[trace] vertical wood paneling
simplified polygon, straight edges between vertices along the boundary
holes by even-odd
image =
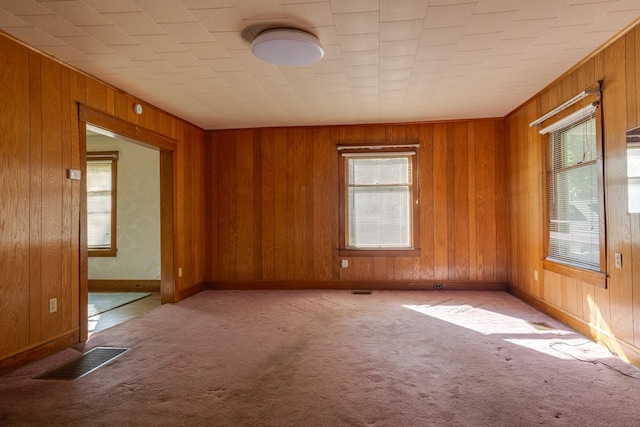
[[[421,234],[420,238],[421,254],[419,259],[414,266],[414,276],[422,280],[429,280],[435,278],[435,269],[434,246],[435,237],[434,210],[434,187],[433,183],[434,169],[434,158],[433,125],[421,125],[418,130],[419,134],[418,139],[421,143],[420,151],[418,159],[419,163],[418,179],[419,191],[420,215]]]
[[[83,169],[84,139],[79,132],[78,103],[177,140],[179,155],[175,170],[173,154],[161,153],[163,169],[171,169],[170,181],[162,185],[170,190],[162,195],[163,200],[172,198],[170,211],[162,215],[172,223],[163,228],[162,246],[169,247],[168,253],[186,263],[185,276],[180,285],[183,290],[204,284],[205,276],[205,245],[210,239],[205,236],[204,181],[204,132],[147,104],[143,116],[134,115],[132,107],[135,98],[97,80],[85,76],[2,35],[0,39],[0,54],[2,61],[0,72],[0,115],[2,163],[0,174],[3,202],[0,206],[2,253],[0,260],[0,324],[14,326],[0,329],[0,360],[32,352],[41,355],[59,349],[60,343],[73,342],[86,335],[86,305],[86,297],[81,288],[86,281],[81,279],[87,261],[82,259],[80,224],[82,192],[81,182],[66,179],[66,169]],[[172,289],[174,276],[172,260],[163,260],[163,282]],[[57,298],[57,312],[49,313],[50,298]],[[179,232],[173,235],[174,212]],[[174,301],[173,296],[165,300],[163,292],[163,302]],[[174,195],[174,180],[179,182]]]
[[[590,330],[605,334],[622,345],[615,349],[622,354],[623,347],[629,349],[635,346],[635,355],[626,355],[638,359],[640,352],[640,273],[638,268],[640,237],[638,230],[638,217],[627,213],[626,160],[625,130],[640,125],[640,100],[636,91],[640,82],[640,28],[635,28],[599,52],[508,117],[509,128],[507,180],[508,184],[508,207],[510,227],[511,256],[508,274],[510,285],[585,323]],[[544,183],[530,168],[542,166],[543,156],[528,149],[535,139],[520,116],[533,117],[545,113],[598,80],[603,82],[602,100],[605,180],[604,185],[605,196],[608,288],[599,287],[577,279],[545,271],[539,284],[531,285],[528,270],[541,265],[539,260],[544,241],[544,225],[538,220],[541,216],[530,213],[545,194]],[[613,260],[616,252],[622,253],[623,268],[615,268]]]
[[[27,49],[0,38],[0,56],[3,64],[0,68],[0,109],[1,113],[0,118],[0,188],[3,196],[0,206],[0,295],[0,355],[14,352],[20,348],[29,345],[30,341],[39,337],[30,330],[28,317],[30,301],[30,272],[38,274],[38,270],[33,271],[33,266],[27,263],[30,243],[30,200],[24,195],[29,194],[31,186],[29,169],[30,159],[34,154],[30,149],[30,137],[28,127],[22,126],[23,118],[29,116],[29,76],[25,71],[28,67],[30,58]]]
[[[262,218],[262,233],[261,237],[262,255],[262,278],[266,280],[273,280],[276,278],[275,269],[275,190],[274,186],[275,180],[275,167],[274,134],[272,129],[265,129],[260,133],[261,145],[261,177],[260,182],[262,206],[258,212],[261,212]]]
[[[235,158],[230,160],[237,165],[236,172],[236,186],[233,192],[236,196],[236,208],[235,215],[237,219],[237,279],[242,280],[254,279],[254,249],[258,242],[254,246],[254,220],[257,216],[254,212],[254,173],[253,132],[245,130],[237,133],[235,144],[236,149]],[[260,161],[259,157],[254,161]]]
[[[62,307],[63,301],[61,297],[63,285],[62,268],[63,261],[62,257],[63,249],[61,234],[63,228],[62,219],[62,212],[64,168],[62,156],[60,73],[60,65],[44,57],[41,62],[42,94],[42,210],[42,273],[43,299],[42,303],[43,319],[42,325],[43,339],[51,338],[62,333]],[[54,313],[49,313],[49,298],[58,298],[58,311]]]
[[[611,254],[608,267],[612,283],[610,289],[611,319],[611,327],[614,333],[628,342],[633,342],[633,324],[628,320],[633,318],[632,306],[628,303],[633,299],[632,293],[631,268],[615,269],[613,261],[613,252],[621,252],[623,259],[631,259],[629,217],[627,213],[626,164],[626,111],[625,38],[621,38],[604,52],[605,58],[606,92],[604,97],[604,109],[607,121],[603,131],[606,145],[605,156],[605,178],[607,210],[607,232],[609,236]]]
[[[313,257],[314,269],[314,277],[320,280],[334,280],[339,276],[338,265],[333,254],[338,246],[338,235],[334,232],[338,222],[336,209],[331,209],[338,197],[337,192],[338,181],[336,173],[330,173],[338,164],[335,146],[331,143],[331,130],[327,128],[313,129],[313,167],[312,172],[314,217],[313,215],[314,251]]]
[[[288,255],[289,242],[287,238],[288,234],[288,213],[289,209],[288,202],[289,186],[287,168],[288,164],[287,159],[287,132],[283,129],[278,129],[274,131],[274,214],[274,262],[275,278],[279,280],[286,279],[289,270]]]
[[[206,275],[214,281],[290,281],[295,288],[297,282],[378,281],[394,286],[392,282],[443,281],[499,283],[497,271],[502,271],[501,281],[506,279],[506,242],[500,242],[502,258],[498,257],[498,235],[506,239],[507,231],[498,229],[504,225],[498,219],[499,212],[506,213],[506,202],[504,181],[505,165],[496,151],[505,147],[495,139],[504,136],[501,119],[431,124],[279,128],[271,129],[210,131],[211,143],[216,145],[216,171],[209,177],[217,186],[216,205],[217,223],[210,225],[217,230],[217,242],[208,245],[217,248],[217,257],[209,264],[217,266],[217,272],[210,270]],[[419,222],[421,252],[419,257],[348,257],[349,268],[341,268],[338,253],[339,226],[338,211],[338,153],[335,144],[403,144],[420,143],[418,154],[420,211]]]
[[[29,307],[30,343],[36,343],[42,341],[42,318],[43,312],[42,303],[43,299],[42,294],[42,137],[41,133],[42,113],[42,84],[40,64],[41,56],[34,52],[29,52],[29,138],[30,142],[29,175],[30,180],[29,197],[30,208],[29,213],[29,262],[30,266],[29,287]]]

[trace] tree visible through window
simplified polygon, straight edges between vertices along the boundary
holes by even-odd
[[[89,256],[116,256],[117,251],[116,242],[116,231],[117,205],[116,201],[117,179],[117,166],[118,152],[96,152],[87,154],[87,236]]]
[[[601,228],[600,207],[599,171],[595,113],[591,113],[565,126],[550,133],[549,142],[548,192],[549,198],[549,230],[547,259],[596,271],[601,271]]]

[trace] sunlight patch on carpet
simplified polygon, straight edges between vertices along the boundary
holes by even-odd
[[[73,380],[81,378],[103,366],[128,351],[128,348],[97,347],[79,357],[37,377],[35,379],[56,380]]]

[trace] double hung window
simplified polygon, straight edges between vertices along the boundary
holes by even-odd
[[[410,151],[346,150],[341,152],[341,221],[342,225],[341,242],[341,253],[348,255],[382,255],[381,251],[385,251],[384,255],[405,255],[409,252],[415,252],[418,247],[417,237],[416,152]]]
[[[596,122],[596,105],[590,105],[569,116],[561,121],[542,130],[541,133],[548,133],[548,163],[547,167],[548,213],[548,234],[546,259],[579,268],[599,272],[604,271],[604,239],[602,185],[602,165],[599,159],[600,148]]]
[[[116,241],[117,196],[117,168],[118,152],[94,152],[87,154],[87,236],[89,256],[111,256],[115,257],[117,252]]]

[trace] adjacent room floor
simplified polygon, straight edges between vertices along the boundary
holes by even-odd
[[[151,292],[151,295],[122,306],[88,318],[88,326],[89,336],[94,333],[107,329],[134,318],[154,309],[161,305],[161,298],[159,292]]]

